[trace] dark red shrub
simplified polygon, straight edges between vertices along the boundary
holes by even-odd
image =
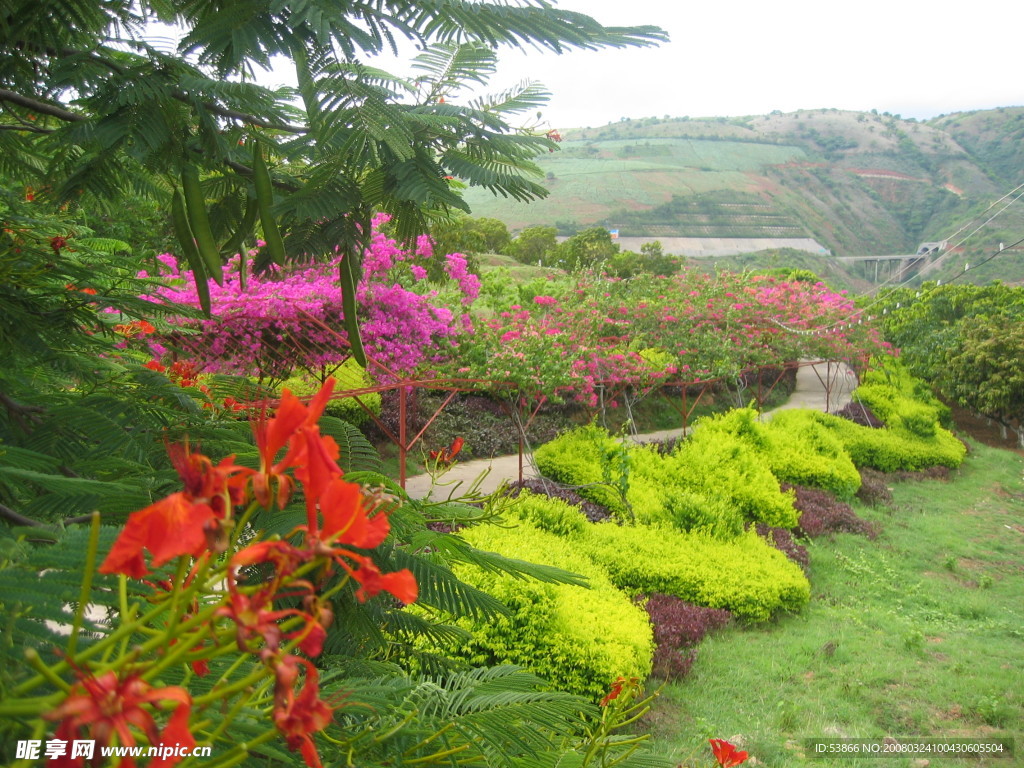
[[[797,564],[806,571],[809,566],[809,557],[806,547],[797,543],[794,539],[791,531],[785,528],[771,527],[763,523],[757,523],[755,527],[758,535],[767,540],[769,544],[783,553],[789,559]]]
[[[829,492],[823,490],[783,484],[783,490],[791,488],[797,493],[794,505],[801,514],[798,525],[799,531],[804,535],[812,538],[832,533],[846,532],[864,535],[871,539],[877,538],[878,530],[877,525],[860,518],[847,503],[838,500]]]
[[[863,426],[874,428],[883,428],[884,424],[867,406],[861,403],[852,401],[837,411],[835,415],[845,418]]]
[[[696,647],[706,634],[725,625],[733,617],[729,611],[696,606],[673,596],[655,593],[648,597],[645,606],[651,620],[656,648],[654,656],[653,674],[665,680],[679,679],[688,673],[696,657]]]
[[[888,480],[885,474],[877,470],[865,467],[860,469],[861,485],[855,496],[863,502],[871,506],[887,505],[892,502],[892,494],[888,486]]]

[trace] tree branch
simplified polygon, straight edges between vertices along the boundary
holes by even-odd
[[[59,106],[36,100],[6,89],[0,89],[0,100],[20,105],[40,114],[45,114],[67,122],[82,122],[88,120],[87,116],[67,110]]]
[[[0,517],[1,517],[16,525],[28,527],[41,528],[56,528],[58,524],[45,523],[26,516],[0,503]],[[63,519],[60,523],[65,526],[76,524],[82,524],[91,522],[92,518],[90,514]]]
[[[220,106],[211,102],[202,102],[202,106],[209,111],[220,116],[239,121],[258,127],[294,134],[303,134],[308,131],[305,127],[286,124],[277,124],[266,121],[256,116]],[[171,91],[172,97],[184,103],[191,103],[191,99],[182,91]]]
[[[27,517],[0,503],[0,516],[17,525],[29,527],[47,527],[44,523]]]
[[[45,134],[49,134],[55,132],[51,129],[48,129],[37,126],[6,124],[0,124],[0,130],[18,131]]]

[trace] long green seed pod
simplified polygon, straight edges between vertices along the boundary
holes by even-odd
[[[285,252],[283,240],[272,212],[273,190],[270,174],[263,159],[259,141],[255,141],[253,152],[253,179],[260,219],[266,244],[265,249],[267,256],[261,255],[256,264],[255,268],[260,271],[269,263],[283,264],[285,260]]]
[[[209,316],[211,312],[211,301],[205,264],[197,248],[189,222],[184,201],[180,191],[175,188],[172,198],[171,210],[174,229],[183,253],[193,273],[202,310]]]
[[[347,333],[353,358],[365,369],[367,365],[366,355],[362,343],[357,315],[356,288],[358,281],[358,250],[351,241],[345,249],[340,266],[340,283],[342,291],[343,326]]]
[[[198,168],[190,163],[184,163],[181,175],[182,191],[189,222],[197,248],[207,267],[207,274],[220,284],[223,282],[222,263],[212,230],[199,180]]]
[[[239,283],[241,290],[245,291],[247,284],[247,255],[245,247],[245,240],[252,234],[258,213],[258,206],[254,195],[248,194],[242,219],[236,231],[221,249],[221,258],[230,258],[236,254],[239,254]]]

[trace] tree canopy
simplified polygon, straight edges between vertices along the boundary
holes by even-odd
[[[0,14],[0,175],[31,187],[38,202],[112,204],[130,193],[164,200],[172,212],[182,252],[197,276],[217,279],[221,267],[259,227],[268,245],[256,267],[289,259],[351,253],[341,279],[349,295],[374,212],[390,213],[399,238],[425,232],[430,219],[468,208],[460,196],[461,182],[522,201],[545,195],[533,157],[555,145],[544,131],[515,128],[510,121],[536,111],[548,96],[541,85],[527,80],[501,94],[471,98],[465,86],[485,84],[496,65],[496,49],[503,46],[557,51],[655,44],[668,38],[657,27],[606,27],[584,14],[559,9],[546,0],[471,2],[464,0],[310,0],[306,2],[207,0],[12,0]],[[400,39],[412,40],[418,49],[416,78],[398,78],[371,65],[374,54],[396,49]],[[298,88],[269,89],[254,82],[254,72],[280,55],[294,63]],[[147,39],[147,24],[156,21],[178,26],[185,34],[171,51]]]

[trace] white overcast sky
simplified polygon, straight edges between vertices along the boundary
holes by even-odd
[[[553,94],[544,114],[546,124],[560,129],[599,125],[626,117],[669,116],[737,116],[825,108],[888,112],[922,120],[950,112],[1024,105],[1019,36],[1024,24],[1024,4],[1019,0],[977,0],[970,2],[903,0],[774,0],[560,0],[557,7],[584,12],[608,26],[652,24],[667,29],[672,41],[657,48],[573,52],[561,55],[503,50],[500,69],[489,90],[497,91],[527,77],[542,82]],[[373,63],[391,71],[401,67],[382,61]]]

